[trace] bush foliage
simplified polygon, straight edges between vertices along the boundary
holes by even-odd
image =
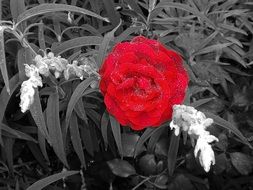
[[[0,0],[0,140],[1,145],[0,168],[0,189],[30,190],[47,189],[115,189],[169,189],[253,189],[253,154],[252,147],[253,135],[252,102],[253,84],[252,80],[253,48],[253,4],[251,0]],[[74,60],[81,62],[87,57],[95,60],[97,69],[101,66],[105,57],[115,44],[129,40],[138,35],[142,35],[159,41],[166,46],[181,53],[190,78],[189,86],[184,104],[194,107],[213,119],[215,124],[209,130],[220,140],[214,146],[216,163],[207,174],[194,156],[190,140],[172,134],[168,122],[157,128],[149,128],[137,132],[121,125],[106,110],[101,93],[97,87],[97,77],[87,76],[82,81],[78,78],[56,79],[53,75],[43,78],[43,87],[36,90],[33,104],[28,112],[22,113],[19,106],[20,100],[20,86],[26,78],[24,64],[33,64],[35,55],[51,52],[66,59],[70,62]]]

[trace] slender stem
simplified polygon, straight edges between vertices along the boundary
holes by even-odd
[[[10,28],[8,28],[10,33],[12,33],[20,42],[23,47],[26,47],[30,49],[34,54],[34,55],[38,55],[37,54],[34,50],[30,45],[28,41],[23,37],[22,33],[17,30],[16,31],[14,26],[14,29]]]

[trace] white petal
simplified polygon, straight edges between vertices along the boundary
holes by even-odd
[[[21,110],[23,113],[28,110],[31,104],[33,103],[34,99],[35,90],[34,90],[33,86],[29,80],[25,81],[24,81],[21,86],[21,91],[20,89],[21,93],[20,97],[21,101],[20,104]]]
[[[203,137],[198,138],[194,151],[195,158],[196,157],[197,157],[199,153],[199,161],[201,165],[207,173],[210,169],[210,166],[214,164],[215,164],[215,156],[213,150],[211,146],[208,142],[207,140],[213,140],[209,142],[211,142],[215,139],[216,141],[216,137],[212,136],[213,135],[208,135],[208,137],[204,138],[206,137],[202,138]]]

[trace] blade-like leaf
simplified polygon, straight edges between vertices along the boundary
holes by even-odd
[[[56,55],[61,54],[71,49],[84,46],[96,45],[100,45],[102,42],[103,38],[96,36],[83,36],[85,37],[80,37],[76,38],[63,42],[59,45],[55,47],[52,48],[52,52],[56,54]]]
[[[19,15],[20,14],[25,11],[25,4],[24,0],[10,0],[10,8],[13,21],[15,21],[16,22]]]
[[[125,1],[129,6],[131,10],[134,10],[134,12],[138,13],[138,14],[143,16],[143,14],[142,10],[139,6],[137,2],[134,0],[125,0]]]
[[[84,147],[88,153],[92,156],[94,156],[95,148],[95,144],[93,144],[93,139],[92,139],[93,137],[91,133],[91,131],[88,125],[84,122],[83,121],[83,125],[80,129],[80,133]]]
[[[207,17],[202,13],[198,11],[198,9],[193,8],[186,4],[179,3],[169,2],[164,1],[164,2],[159,3],[151,13],[151,16],[149,17],[154,18],[158,13],[162,12],[160,10],[164,8],[171,8],[169,7],[180,9],[191,13],[197,16],[214,28],[216,28],[215,24]]]
[[[226,129],[231,131],[232,132],[244,143],[250,147],[253,148],[247,140],[239,130],[231,123],[218,116],[213,114],[209,112],[204,112],[206,116],[213,119],[215,124],[216,124]]]
[[[83,150],[79,131],[77,116],[76,118],[75,112],[74,114],[73,112],[70,120],[70,131],[71,139],[74,149],[80,160],[82,164],[82,166],[86,168],[86,164]]]
[[[119,13],[115,10],[115,5],[113,0],[102,0],[104,4],[105,9],[113,26],[116,26],[120,21],[120,17]]]
[[[67,171],[63,172],[49,176],[36,182],[26,189],[29,190],[41,190],[45,187],[52,183],[69,176],[74,175],[79,173],[79,171]]]
[[[56,154],[61,161],[67,166],[69,166],[68,165],[64,148],[63,138],[60,121],[59,114],[59,97],[58,92],[54,92],[56,93],[53,93],[49,96],[47,105],[46,114],[48,128],[49,136],[50,141],[53,148]]]
[[[123,152],[123,156],[126,157],[133,157],[134,155],[135,148],[138,141],[140,137],[138,134],[132,133],[123,133],[122,136],[122,140]]]
[[[180,135],[177,136],[173,133],[171,137],[170,146],[169,146],[167,162],[168,164],[168,171],[170,176],[172,176],[174,172],[175,168],[177,155],[179,146]]]
[[[27,10],[20,15],[19,16],[17,19],[17,25],[26,20],[32,17],[37,16],[43,14],[54,12],[65,11],[73,12],[82,14],[92,16],[105,21],[108,22],[108,18],[104,18],[97,14],[85,9],[75,6],[73,6],[65,4],[44,3],[44,4],[39,5]]]
[[[44,116],[42,112],[42,110],[39,94],[38,89],[35,89],[34,100],[34,101],[30,108],[30,112],[35,122],[38,127],[38,128],[46,139],[49,140],[48,130],[47,129]]]
[[[4,143],[3,149],[4,147],[5,154],[7,161],[9,170],[12,175],[14,171],[13,164],[13,146],[15,142],[15,139],[7,137],[3,137]]]
[[[44,169],[48,170],[48,165],[46,163],[45,159],[44,159],[39,147],[38,146],[37,144],[29,141],[25,144],[27,144],[29,149],[30,149],[31,152],[34,157],[38,162]]]
[[[80,98],[76,104],[74,108],[75,111],[78,117],[87,123],[88,122],[88,118],[83,104],[83,100]]]
[[[2,77],[3,77],[7,92],[10,94],[9,80],[7,68],[6,63],[5,51],[4,40],[4,30],[7,28],[3,26],[0,26],[0,66]]]
[[[107,51],[109,43],[113,40],[115,31],[118,29],[122,22],[121,19],[119,23],[112,31],[111,31],[105,35],[103,40],[99,48],[98,55],[98,61],[97,59],[98,67],[100,67],[101,66],[105,56],[106,56]]]
[[[226,37],[225,39],[239,46],[239,47],[243,48],[243,46],[241,42],[237,39],[233,37]]]
[[[109,115],[107,111],[105,111],[102,117],[101,122],[101,130],[102,136],[104,140],[106,149],[107,149],[108,145],[108,133],[107,135],[108,127],[109,119]]]
[[[128,37],[133,33],[135,33],[141,30],[142,28],[143,30],[143,26],[134,26],[130,27],[123,31],[119,36],[115,37],[115,44],[119,43],[127,39],[127,37]]]
[[[44,136],[42,134],[40,130],[38,130],[37,134],[38,132],[38,141],[40,148],[41,151],[44,157],[49,164],[49,160],[46,148],[46,140]]]
[[[67,110],[66,113],[66,129],[67,131],[68,127],[71,115],[74,108],[79,99],[82,97],[84,92],[94,80],[94,78],[92,77],[90,78],[88,78],[80,83],[76,88],[73,93],[68,104]]]
[[[40,49],[45,50],[46,49],[46,45],[44,31],[44,25],[42,21],[38,28],[38,37],[39,45]]]
[[[204,40],[202,41],[204,42],[200,43],[199,47],[198,45],[198,50],[200,50],[205,47],[215,38],[218,33],[218,31],[215,31]]]
[[[13,135],[17,138],[25,140],[35,142],[33,143],[37,143],[37,141],[29,135],[26,134],[17,130],[10,128],[8,125],[1,123],[0,124],[2,128],[2,130],[3,130]]]
[[[120,124],[119,123],[114,117],[110,115],[109,118],[110,116],[110,120],[112,132],[118,149],[120,155],[123,156],[123,150],[121,136]]]
[[[245,62],[241,56],[231,48],[229,47],[227,47],[222,50],[228,55],[230,59],[232,58],[241,64],[242,66],[246,68],[247,66],[246,62]]]
[[[211,98],[206,98],[195,101],[189,105],[191,106],[195,108],[196,108],[211,101],[215,99],[213,97]]]
[[[217,51],[218,50],[220,50],[231,45],[233,43],[224,43],[222,44],[217,44],[209,46],[199,50],[200,51],[198,51],[194,53],[195,57],[197,55],[204,54]]]
[[[135,151],[134,153],[134,157],[136,157],[140,152],[143,148],[144,143],[149,139],[154,132],[155,129],[153,128],[147,128],[138,141],[136,145]]]
[[[159,139],[162,134],[166,133],[167,125],[166,127],[162,126],[161,126],[156,129],[155,130],[151,137],[150,138],[149,142],[148,143],[148,151],[153,152],[157,143]]]
[[[224,24],[220,23],[219,25],[220,27],[225,29],[228,30],[238,33],[240,33],[247,36],[247,32],[242,29],[238,28],[237,27],[226,24]]]
[[[2,89],[0,96],[0,121],[2,124],[4,117],[4,116],[8,103],[9,102],[11,97],[13,93],[19,85],[19,78],[18,74],[14,75],[10,80],[10,95],[7,93],[6,86]],[[0,125],[0,144],[2,144],[2,140],[1,136],[2,137],[1,133],[2,131],[1,129],[2,125]]]

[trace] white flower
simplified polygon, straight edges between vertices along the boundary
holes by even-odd
[[[20,98],[21,100],[20,104],[21,110],[23,113],[27,111],[32,104],[34,100],[34,97],[35,91],[33,87],[33,84],[28,80],[22,83],[20,92],[21,92]]]
[[[207,173],[210,169],[211,164],[215,164],[215,158],[214,153],[210,144],[208,144],[218,140],[215,136],[211,135],[210,134],[206,129],[213,123],[213,119],[209,118],[206,118],[205,114],[199,111],[192,107],[183,105],[174,105],[173,108],[173,115],[172,120],[170,124],[170,128],[175,130],[174,132],[176,136],[178,136],[181,130],[189,135],[193,146],[194,146],[196,139],[197,141],[194,152],[196,158],[197,157],[199,153],[199,160],[201,165]]]
[[[36,87],[41,86],[42,88],[42,79],[39,75],[39,71],[37,67],[35,65],[31,64],[32,65],[25,64],[25,72],[27,77],[29,77],[29,80],[28,80],[34,88],[38,88]]]
[[[39,76],[39,72],[38,68],[34,65],[33,64],[29,65],[28,64],[24,64],[25,66],[25,72],[26,76],[30,78],[30,77],[35,76]]]
[[[48,77],[50,73],[48,64],[47,63],[41,55],[37,55],[34,60],[36,64],[36,66],[38,69],[40,74],[44,75],[44,76]]]
[[[70,64],[67,65],[65,70],[64,71],[64,76],[67,81],[71,75],[73,75],[78,76],[82,81],[83,77],[83,72],[79,67],[77,64],[79,63],[77,61],[73,61],[73,62],[74,63]]]
[[[177,137],[178,136],[180,132],[180,128],[178,124],[177,126],[176,122],[175,124],[173,120],[172,122],[171,120],[170,127],[172,131],[174,128],[174,133]]]
[[[199,153],[199,160],[201,165],[207,173],[210,169],[210,166],[215,164],[215,156],[212,148],[210,144],[208,144],[218,140],[217,138],[211,135],[206,135],[208,136],[202,136],[198,138],[195,148],[194,153],[195,157],[197,157]]]
[[[33,65],[30,65],[30,66],[26,64],[25,67],[26,76],[30,78],[22,83],[20,92],[21,92],[20,98],[21,100],[20,104],[21,110],[23,113],[29,109],[34,100],[34,96],[35,92],[34,88],[37,88],[38,86],[42,87],[42,79],[39,75],[39,73],[37,67]]]
[[[173,108],[173,114],[172,121],[170,124],[171,129],[175,129],[175,135],[179,134],[180,129],[183,131],[188,132],[191,138],[195,138],[195,139],[199,136],[204,135],[207,133],[206,128],[212,124],[213,120],[210,118],[206,118],[206,116],[201,112],[190,106],[180,105],[174,105]]]
[[[50,68],[50,69],[55,71],[55,70],[59,72],[60,73],[64,71],[65,70],[68,63],[68,61],[66,59],[62,58],[59,56],[55,57],[53,53],[51,52],[50,52],[47,54],[48,55],[44,57],[46,61],[47,61]]]
[[[39,73],[47,77],[50,73],[50,69],[51,70],[53,71],[56,78],[59,78],[61,74],[65,69],[66,71],[66,67],[68,63],[69,62],[65,59],[58,56],[56,58],[52,52],[48,52],[50,53],[44,55],[44,57],[40,56],[42,55],[37,55],[34,60]]]

